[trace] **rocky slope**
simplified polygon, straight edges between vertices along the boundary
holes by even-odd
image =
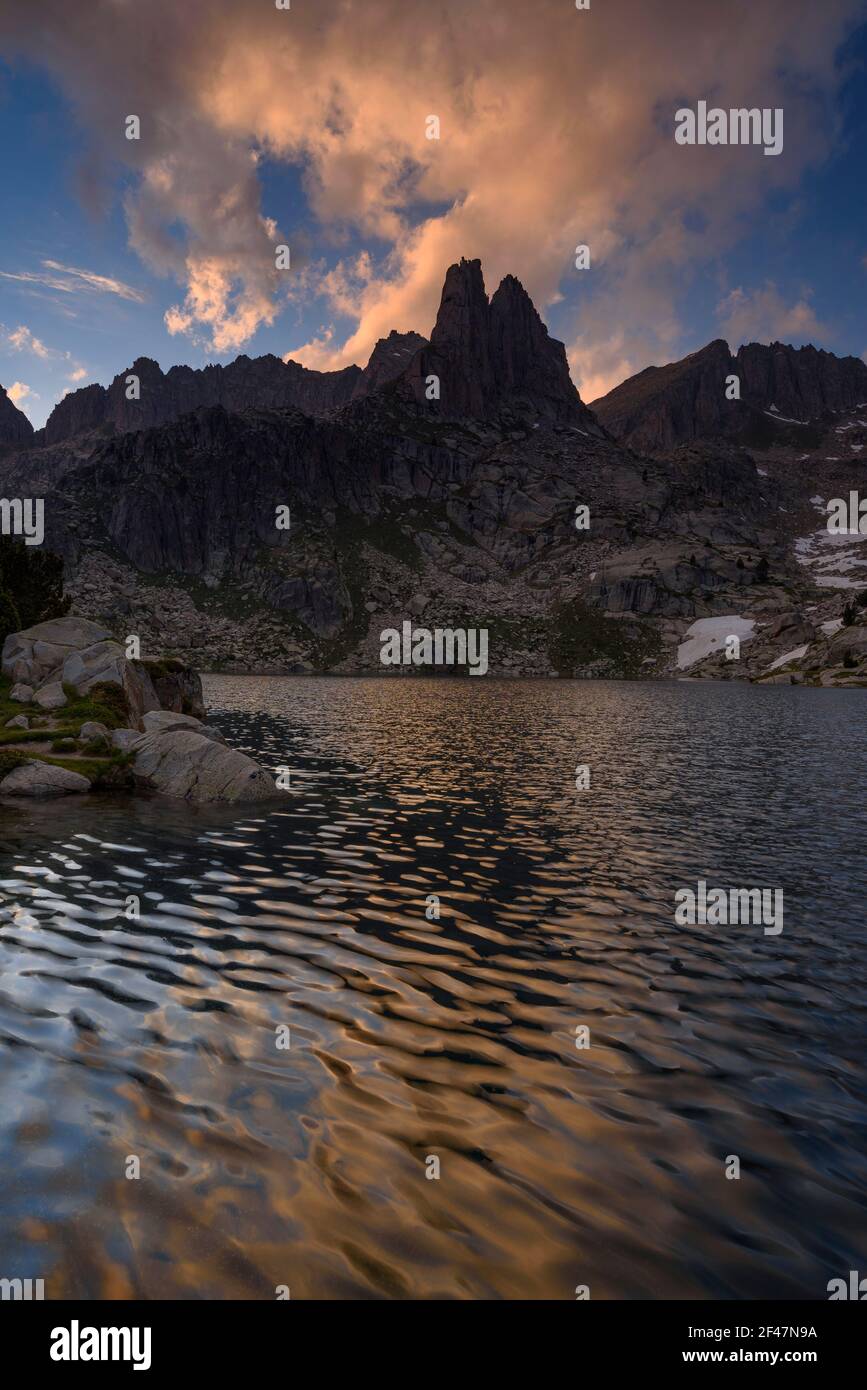
[[[76,611],[141,640],[143,655],[174,653],[207,670],[380,672],[380,634],[407,621],[429,628],[488,628],[491,673],[867,681],[867,652],[859,656],[858,558],[849,556],[844,576],[823,572],[818,503],[857,485],[867,415],[829,404],[858,393],[860,377],[848,363],[806,350],[774,365],[775,349],[743,349],[733,360],[722,342],[669,369],[661,395],[655,368],[630,383],[619,415],[603,408],[601,425],[570,382],[564,347],[549,335],[521,284],[509,275],[489,300],[477,260],[450,267],[431,338],[394,334],[380,343],[346,399],[322,412],[257,396],[253,401],[206,404],[158,424],[81,435],[11,454],[0,465],[0,482],[45,486],[47,544],[63,556]],[[734,360],[752,394],[747,408],[767,423],[758,448],[747,449],[720,411],[719,383]],[[726,636],[739,636],[738,658],[725,656]],[[633,432],[644,428],[650,441],[640,453]],[[643,377],[648,398],[634,403]],[[288,506],[291,528],[276,524]]]

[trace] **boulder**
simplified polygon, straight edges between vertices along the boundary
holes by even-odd
[[[124,753],[130,752],[133,747],[143,736],[140,731],[128,728],[120,728],[112,731],[111,736],[111,743],[114,748]]]
[[[13,769],[0,783],[0,795],[46,797],[89,791],[91,784],[87,778],[74,772],[35,760]]]
[[[187,714],[202,719],[206,714],[200,674],[191,667],[176,659],[162,661],[142,662],[142,667],[151,680],[161,709]]]
[[[32,703],[34,692],[33,687],[23,683],[19,683],[14,685],[10,692],[10,699],[15,702],[20,703]]]
[[[218,731],[209,727],[197,718],[164,710],[157,710],[146,713],[141,720],[144,733],[166,733],[182,730],[190,730],[224,745],[226,741]]]
[[[136,744],[134,770],[137,778],[157,792],[198,803],[259,801],[278,798],[282,793],[277,789],[274,777],[252,759],[237,751],[223,746],[190,728],[166,732],[146,733]]]
[[[44,682],[47,677],[58,670],[71,652],[107,639],[110,634],[101,626],[83,618],[67,617],[48,621],[9,635],[4,642],[0,667],[2,674],[17,683],[24,683],[35,687]]]
[[[867,658],[867,622],[856,625],[844,626],[831,637],[829,647],[830,661],[834,664],[842,664],[845,657],[854,658],[855,662],[860,662]]]
[[[145,712],[159,708],[159,700],[145,668],[128,660],[122,647],[112,640],[101,640],[91,645],[69,653],[63,664],[62,681],[71,685],[80,694],[87,694],[95,685],[106,683],[118,685],[124,691],[131,721],[138,724]]]
[[[33,702],[44,710],[52,710],[60,708],[67,704],[67,700],[60,682],[56,681],[44,686],[37,691],[33,697]]]
[[[29,718],[22,714],[9,719],[4,726],[7,728],[12,728],[29,729]]]
[[[87,721],[80,727],[79,738],[86,743],[100,742],[107,750],[111,744],[111,734],[107,727],[99,721]]]

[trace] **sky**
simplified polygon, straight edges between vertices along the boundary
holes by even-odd
[[[867,4],[860,0],[726,0],[592,0],[586,11],[562,0],[292,0],[287,10],[272,0],[65,0],[0,0],[0,382],[38,428],[64,393],[95,381],[105,384],[140,356],[197,366],[271,352],[322,370],[365,363],[377,339],[392,329],[430,333],[447,267],[462,256],[481,258],[489,294],[507,272],[524,282],[553,335],[566,343],[573,379],[589,401],[640,369],[679,358],[713,340],[810,342],[839,353],[867,355]],[[754,145],[686,146],[675,141],[676,110],[698,104],[784,110],[783,152],[773,157]],[[589,246],[589,267],[575,267],[578,245]],[[127,139],[131,115],[139,118],[139,139]]]

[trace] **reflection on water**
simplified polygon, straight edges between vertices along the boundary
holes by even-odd
[[[272,1298],[279,1284],[301,1297],[571,1297],[580,1283],[596,1298],[825,1297],[827,1280],[865,1266],[865,1044],[867,989],[863,917],[867,703],[862,692],[712,685],[210,677],[205,693],[228,740],[291,770],[291,786],[273,810],[195,809],[160,799],[105,799],[0,807],[0,1277],[45,1277],[47,1297]],[[751,926],[679,927],[673,921],[674,891],[704,878],[723,887],[782,886],[787,907],[782,937]],[[592,766],[591,790],[575,791],[576,763]],[[725,1179],[726,1156],[740,1156],[741,1181]],[[141,899],[139,920],[123,916],[129,894]],[[131,1155],[141,1158],[141,1180],[124,1177]],[[440,1180],[425,1178],[429,1155],[440,1157]],[[428,895],[440,897],[439,921],[425,916]],[[590,1026],[591,1048],[575,1048],[580,1026]],[[278,1026],[289,1026],[291,1047],[276,1048]]]

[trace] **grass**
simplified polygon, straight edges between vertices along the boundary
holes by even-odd
[[[109,683],[98,683],[85,695],[79,695],[71,685],[63,686],[68,703],[55,713],[63,722],[62,727],[48,729],[43,722],[43,737],[56,738],[77,735],[83,722],[93,721],[102,723],[110,729],[127,726],[129,716],[126,699],[120,686]],[[17,733],[35,735],[35,727],[28,731],[5,730],[5,724],[14,716],[24,714],[30,718],[33,725],[36,720],[45,721],[46,712],[34,704],[22,704],[9,699],[12,683],[6,678],[0,678],[0,742],[16,741],[7,739],[5,735]]]
[[[77,737],[77,728],[65,726],[61,728],[41,728],[0,730],[0,748],[9,745],[16,745],[33,742],[50,741],[71,739]]]
[[[619,677],[634,678],[641,674],[641,664],[645,658],[659,656],[660,638],[652,629],[619,620],[606,618],[603,612],[592,608],[576,598],[571,602],[558,605],[552,612],[553,625],[549,647],[549,654],[553,666],[561,676],[570,676],[575,668],[603,660],[610,662],[613,668],[611,674]]]
[[[94,756],[100,745],[92,740],[82,750],[83,756],[76,756],[77,741],[82,724],[89,721],[100,722],[110,729],[127,725],[129,718],[125,697],[119,686],[102,682],[82,697],[70,686],[63,686],[68,702],[56,715],[64,722],[50,728],[44,711],[34,704],[22,704],[10,700],[11,681],[0,677],[0,780],[16,768],[34,759],[78,773],[88,778],[95,791],[124,791],[133,789],[132,754],[111,750],[104,756]],[[23,712],[35,726],[28,729],[7,729],[3,727],[8,719]],[[20,746],[39,742],[50,742],[52,754],[38,753],[30,757]]]

